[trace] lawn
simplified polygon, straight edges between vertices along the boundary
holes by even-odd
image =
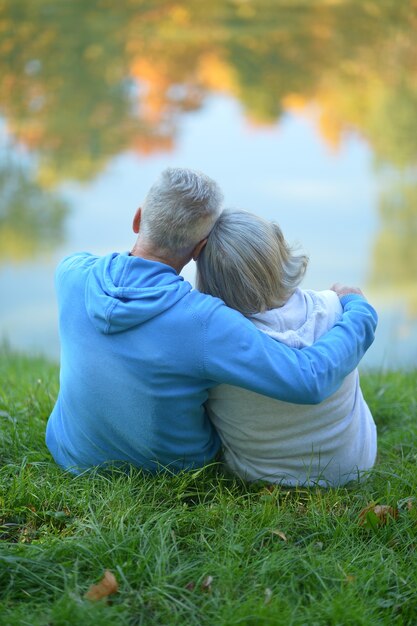
[[[185,626],[248,625],[326,625],[417,624],[417,373],[363,373],[361,385],[379,428],[379,458],[367,482],[333,490],[268,488],[260,483],[249,485],[225,476],[218,465],[179,475],[146,476],[137,471],[100,475],[93,472],[76,478],[62,472],[54,464],[44,444],[44,427],[58,390],[58,367],[43,360],[11,355],[4,351],[0,359],[0,625],[178,625]],[[91,585],[101,580],[106,569],[116,577],[118,592],[96,601],[84,597]],[[380,518],[374,513],[374,504],[392,507],[387,516]],[[369,514],[359,515],[369,505]]]

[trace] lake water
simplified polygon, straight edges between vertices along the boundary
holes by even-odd
[[[104,1],[59,3],[43,0],[16,4],[9,0],[0,9],[0,334],[13,348],[60,358],[53,276],[58,260],[71,252],[85,250],[98,254],[129,249],[134,241],[130,220],[151,184],[165,166],[185,166],[202,170],[216,180],[224,190],[226,206],[243,208],[279,222],[288,241],[298,242],[311,258],[304,286],[323,290],[336,281],[360,286],[381,315],[376,341],[364,360],[364,365],[381,368],[417,367],[417,51],[412,3],[387,2],[318,2],[311,6],[259,0],[213,2],[204,8],[202,3],[186,2],[123,2],[116,6]],[[182,273],[192,282],[194,269],[190,264]]]

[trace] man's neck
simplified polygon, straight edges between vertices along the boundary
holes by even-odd
[[[165,264],[171,267],[179,274],[188,261],[189,260],[183,259],[174,259],[174,258],[159,254],[144,243],[143,243],[137,241],[129,255],[142,258],[146,260],[154,261]]]

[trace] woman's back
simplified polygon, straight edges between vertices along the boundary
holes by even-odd
[[[370,469],[375,461],[376,451],[376,428],[359,386],[358,372],[354,371],[345,380],[338,392],[318,405],[298,405],[281,402],[236,387],[222,385],[211,390],[208,407],[210,416],[223,441],[225,462],[233,472],[248,480],[260,479],[291,485],[340,485],[358,477],[358,473]],[[284,306],[251,317],[253,322],[262,330],[278,340],[294,347],[302,348],[313,343],[340,319],[342,311],[338,296],[332,291],[316,292],[297,289]]]
[[[289,485],[304,484],[337,485],[344,484],[372,467],[376,454],[376,428],[359,386],[359,377],[356,370],[346,378],[340,389],[323,403],[312,406],[283,403],[234,387],[223,385],[211,390],[208,405],[210,416],[223,442],[225,461],[232,471],[249,480],[262,479]],[[197,285],[200,290],[223,299],[227,305],[241,312],[260,328],[281,342],[300,349],[310,345],[337,323],[343,313],[340,301],[335,291],[301,291],[298,287],[304,275],[309,260],[305,255],[296,253],[287,243],[278,225],[243,211],[224,211],[217,220],[197,261]],[[300,369],[300,382],[305,375]]]

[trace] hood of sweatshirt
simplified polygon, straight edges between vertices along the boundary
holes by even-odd
[[[259,329],[265,332],[275,339],[291,347],[302,348],[309,346],[317,340],[324,332],[331,328],[342,315],[342,307],[335,291],[328,290],[317,292],[310,290],[302,290],[298,288],[282,307],[253,315],[251,319]]]
[[[138,257],[130,256],[127,252],[122,254],[114,253],[99,258],[90,268],[86,284],[85,298],[86,310],[95,327],[104,334],[112,334],[120,332],[143,323],[164,312],[191,291],[192,286],[187,282],[171,267],[162,263],[146,260]]]

